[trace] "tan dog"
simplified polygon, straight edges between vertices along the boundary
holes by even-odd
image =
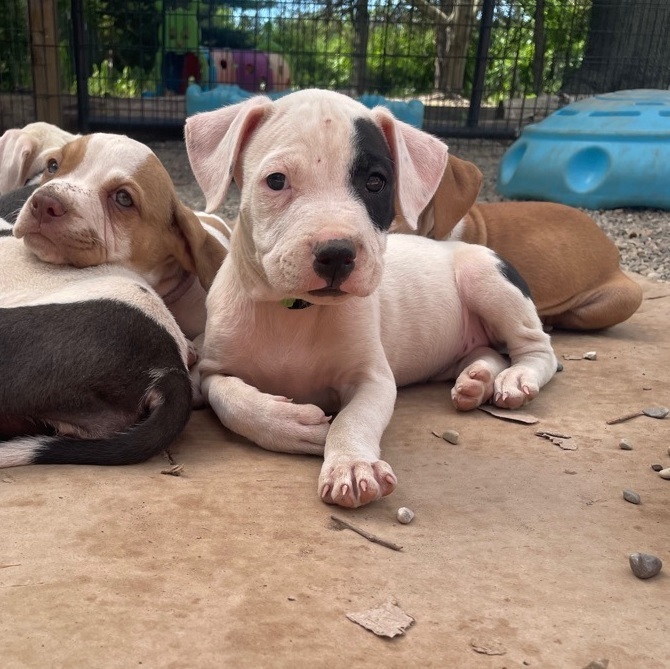
[[[23,206],[14,229],[15,236],[24,239],[27,246],[44,262],[85,267],[108,263],[125,266],[142,275],[164,300],[187,337],[194,338],[205,330],[205,295],[225,254],[224,244],[226,231],[215,227],[222,220],[208,214],[203,221],[179,200],[169,175],[157,157],[146,145],[121,135],[91,134],[77,139],[48,155],[47,167],[40,186]]]
[[[570,329],[589,330],[609,327],[628,319],[642,302],[642,289],[621,271],[619,252],[615,245],[589,216],[578,209],[554,203],[536,202],[475,203],[481,184],[482,176],[476,165],[450,155],[444,175],[431,202],[420,216],[417,233],[440,240],[448,239],[486,245],[514,266],[528,283],[534,301],[545,325]],[[401,223],[393,231],[415,232]]]
[[[46,162],[49,152],[60,148],[77,137],[52,124],[41,122],[36,122],[27,125],[20,129],[9,129],[0,138],[0,196],[29,184],[39,178],[46,167]]]

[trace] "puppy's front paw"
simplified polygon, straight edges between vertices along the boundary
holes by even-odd
[[[319,407],[309,404],[297,404],[284,397],[273,396],[269,404],[265,406],[265,423],[263,431],[255,440],[260,445],[270,450],[283,452],[304,453],[319,455],[323,454],[326,438],[330,427],[329,418]]]
[[[493,403],[497,406],[502,408],[513,409],[519,408],[533,399],[539,394],[539,385],[536,374],[533,370],[520,366],[515,365],[501,372],[495,379],[494,386]]]
[[[390,465],[383,461],[368,462],[360,460],[353,461],[341,462],[330,465],[324,462],[319,479],[319,495],[324,502],[351,508],[358,507],[388,495],[396,488],[397,479]]]
[[[452,402],[456,409],[462,411],[468,411],[474,409],[487,401],[493,395],[494,385],[494,374],[490,367],[483,361],[476,361],[464,369],[456,380],[451,392],[451,396]]]

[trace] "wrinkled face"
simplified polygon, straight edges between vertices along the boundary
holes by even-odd
[[[25,204],[16,222],[14,233],[43,261],[80,267],[116,262],[143,271],[149,270],[162,260],[162,250],[156,247],[155,240],[162,230],[165,235],[171,222],[174,203],[174,188],[166,171],[148,147],[125,136],[102,134],[93,134],[79,138],[52,152],[47,158],[47,167],[40,186]]]
[[[278,101],[273,114],[256,129],[244,150],[241,173],[236,173],[236,180],[242,185],[240,221],[252,249],[247,248],[255,263],[260,263],[273,298],[298,297],[314,303],[334,303],[352,296],[367,296],[375,290],[381,278],[387,231],[394,217],[394,173],[391,155],[381,130],[358,103],[333,105],[329,98],[307,96],[301,105],[291,100],[290,111]]]

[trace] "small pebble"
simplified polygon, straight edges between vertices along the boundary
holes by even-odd
[[[641,500],[640,495],[634,491],[627,489],[623,489],[623,499],[633,504],[640,504]]]
[[[402,507],[398,509],[396,516],[398,521],[403,524],[409,524],[413,519],[415,514],[412,510],[406,507]]]
[[[670,468],[661,469],[658,473],[661,478],[668,480],[670,480]]]
[[[663,465],[657,464],[652,464],[651,467],[652,470],[656,472],[660,472],[664,469]]]
[[[446,441],[452,444],[458,444],[459,438],[459,433],[455,430],[448,430],[442,433],[442,438]]]
[[[633,553],[629,555],[629,562],[631,569],[636,576],[641,579],[645,579],[650,578],[656,575],[661,571],[663,563],[659,558],[653,555],[642,553]]]
[[[633,450],[633,445],[628,439],[622,438],[619,443],[619,447],[621,450],[625,450],[629,451]]]
[[[583,354],[583,358],[587,360],[596,360],[597,358],[597,353],[594,351],[590,351]]]

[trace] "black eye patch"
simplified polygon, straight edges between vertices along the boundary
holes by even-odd
[[[392,158],[382,132],[372,120],[359,118],[354,121],[353,146],[353,158],[350,174],[350,180],[354,194],[363,202],[374,225],[381,230],[388,230],[395,216],[394,203],[395,184]]]

